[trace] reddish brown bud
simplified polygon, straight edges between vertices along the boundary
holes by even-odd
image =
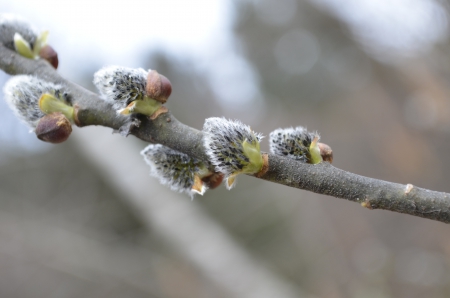
[[[209,189],[213,189],[217,187],[222,183],[224,176],[222,173],[216,172],[208,176],[202,178],[202,180]]]
[[[319,148],[321,156],[322,156],[323,161],[328,161],[326,162],[332,163],[333,159],[333,153],[331,147],[326,144],[322,143],[318,143]]]
[[[68,139],[72,131],[72,127],[70,121],[62,113],[58,112],[54,112],[46,115],[40,119],[35,130],[35,132],[38,138],[43,141],[55,144],[63,142]]]
[[[146,93],[147,96],[160,102],[164,104],[169,97],[172,91],[172,87],[170,81],[164,76],[160,74],[155,70],[151,70],[148,74],[147,78]]]
[[[47,45],[46,45],[40,50],[39,55],[40,57],[46,60],[56,69],[57,69],[59,61],[58,60],[58,56],[56,52],[51,46]]]

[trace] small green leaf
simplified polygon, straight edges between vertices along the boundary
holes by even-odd
[[[47,42],[49,31],[43,31],[38,37],[34,45],[33,49],[34,57],[38,57],[41,50],[47,43]]]
[[[72,122],[74,121],[74,110],[72,106],[70,106],[60,99],[56,98],[53,94],[45,93],[40,97],[39,102],[39,107],[43,113],[48,114],[55,112],[60,112],[64,115]]]
[[[309,148],[310,156],[311,156],[310,161],[311,164],[317,164],[323,161],[322,157],[320,153],[320,149],[318,145],[318,141],[319,139],[317,135],[312,142]]]
[[[249,162],[242,170],[243,173],[252,174],[258,173],[261,169],[263,165],[263,160],[260,149],[260,143],[256,141],[252,143],[248,142],[246,138],[242,144],[244,154],[249,160]]]
[[[19,33],[15,33],[14,38],[14,45],[17,52],[21,55],[25,57],[30,59],[34,59],[35,57],[33,52],[31,49],[30,45]]]
[[[150,116],[154,113],[160,108],[162,104],[159,102],[146,96],[141,100],[135,100],[130,103],[126,108],[119,110],[118,111],[119,114],[128,115],[135,113],[144,114],[142,115]]]

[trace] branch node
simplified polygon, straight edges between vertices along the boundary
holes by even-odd
[[[261,170],[257,173],[254,176],[259,178],[266,174],[269,169],[269,157],[267,153],[263,153],[262,155],[263,163]]]
[[[369,200],[366,199],[365,201],[361,202],[361,206],[368,209],[372,210],[373,208],[373,207]]]
[[[405,193],[406,195],[410,193],[414,186],[411,184],[407,184],[405,189]]]
[[[73,106],[74,112],[73,114],[74,122],[78,127],[82,127],[82,125],[78,118],[78,113],[80,109],[79,105],[77,104],[76,104]]]
[[[130,117],[130,119],[117,130],[114,130],[113,133],[118,133],[121,135],[126,137],[131,134],[134,128],[139,128],[141,124],[141,120],[140,120],[135,116],[134,115]]]

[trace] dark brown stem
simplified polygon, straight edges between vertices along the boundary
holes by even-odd
[[[428,190],[409,185],[403,185],[360,176],[334,167],[326,162],[316,165],[312,165],[269,154],[267,171],[263,174],[259,173],[258,178],[289,186],[356,202],[369,209],[383,209],[450,223],[450,194]],[[126,128],[126,132],[148,142],[159,143],[197,158],[208,161],[202,143],[203,133],[178,121],[170,112],[160,114],[155,120],[139,115],[135,117],[129,117],[118,115],[108,102],[99,99],[97,95],[81,87],[62,78],[52,67],[49,63],[43,60],[33,60],[22,57],[14,52],[0,45],[0,68],[10,75],[29,74],[65,86],[70,92],[73,104],[77,107],[77,122],[78,126],[99,125],[109,127],[117,130]]]

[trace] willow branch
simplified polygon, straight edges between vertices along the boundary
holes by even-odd
[[[410,184],[404,185],[365,177],[336,168],[326,162],[315,165],[300,162],[268,153],[268,166],[265,172],[254,176],[268,181],[356,202],[369,209],[382,209],[450,223],[450,194],[416,187]],[[98,125],[120,130],[151,143],[159,143],[207,162],[208,159],[204,151],[202,141],[203,133],[178,121],[170,112],[164,113],[153,120],[141,115],[134,117],[118,116],[109,103],[99,99],[97,95],[61,77],[46,61],[27,59],[0,45],[0,68],[10,75],[29,74],[65,86],[72,96],[72,102],[77,108],[78,126]]]

